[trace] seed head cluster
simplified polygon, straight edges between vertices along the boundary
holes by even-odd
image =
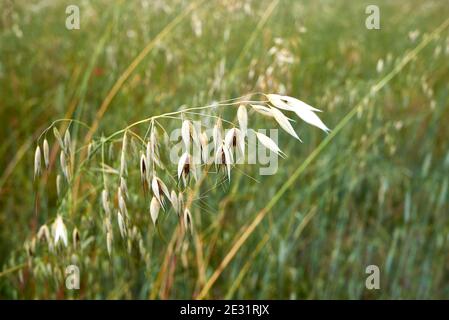
[[[83,234],[72,221],[73,217],[66,211],[76,181],[81,179],[83,172],[91,170],[92,174],[100,173],[103,181],[103,188],[98,189],[99,211],[102,216],[102,227],[98,230],[103,230],[107,254],[111,256],[114,251],[114,242],[120,238],[127,243],[128,248],[132,247],[132,241],[136,240],[140,251],[146,254],[144,245],[134,213],[137,201],[147,202],[148,218],[156,228],[161,220],[162,213],[174,212],[182,226],[182,230],[194,232],[194,222],[191,205],[193,191],[210,173],[211,164],[215,165],[217,174],[222,172],[223,178],[231,182],[231,173],[235,165],[245,158],[248,139],[248,134],[254,132],[258,142],[264,147],[279,156],[286,157],[276,142],[268,136],[250,127],[251,117],[261,115],[276,124],[289,135],[301,141],[293,126],[294,120],[286,114],[293,114],[305,122],[326,132],[331,131],[316,114],[321,111],[293,97],[275,94],[263,94],[262,99],[254,100],[235,99],[209,106],[190,108],[148,118],[133,124],[113,135],[89,142],[86,148],[87,157],[82,159],[80,150],[76,150],[76,142],[72,139],[69,126],[62,136],[54,124],[41,135],[42,143],[36,147],[34,157],[34,178],[38,186],[42,173],[42,159],[47,174],[56,167],[56,188],[59,206],[54,219],[40,227],[36,237],[41,242],[46,242],[51,252],[70,245],[66,223],[71,227],[72,239],[71,244],[75,250],[83,243]],[[164,158],[165,148],[169,143],[165,127],[161,125],[161,120],[180,121],[180,142],[182,151],[175,167]],[[122,133],[119,161],[117,165],[107,165],[107,159],[113,157],[113,148],[105,149],[106,143],[113,145],[113,140]],[[50,156],[50,145],[46,135],[51,128],[55,141],[53,148],[59,148],[59,166],[53,166]],[[216,114],[217,108],[236,108],[236,122],[229,121]],[[134,129],[137,125],[149,123],[147,133],[142,138]],[[193,114],[209,120],[209,128],[194,121]],[[101,154],[101,161],[99,165],[86,168],[86,164],[98,159]],[[200,150],[198,156],[191,150]],[[205,129],[209,129],[212,135],[207,134]],[[229,126],[225,132],[224,125]]]

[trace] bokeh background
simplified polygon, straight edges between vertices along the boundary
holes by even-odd
[[[370,89],[389,74],[399,62],[449,16],[449,6],[446,0],[357,1],[231,0],[202,1],[156,0],[114,1],[0,0],[0,297],[11,299],[38,298],[112,299],[147,298],[196,298],[233,246],[235,240],[284,183],[327,136],[323,132],[297,122],[295,126],[304,143],[281,136],[280,147],[289,157],[280,161],[277,175],[257,177],[258,183],[235,170],[231,183],[206,193],[210,186],[204,185],[203,196],[192,209],[197,237],[190,237],[165,265],[164,260],[177,219],[167,214],[158,233],[151,224],[143,203],[128,209],[140,217],[138,228],[146,249],[145,259],[122,243],[117,233],[111,259],[106,252],[104,235],[94,221],[101,221],[100,189],[95,187],[95,167],[81,188],[80,202],[73,217],[66,221],[70,233],[77,224],[81,237],[82,247],[52,254],[39,247],[31,258],[24,248],[39,226],[55,218],[57,212],[53,174],[47,184],[38,186],[40,201],[35,209],[36,186],[33,182],[33,162],[37,136],[57,118],[75,118],[90,125],[98,121],[95,137],[112,133],[139,119],[178,109],[181,105],[194,106],[237,97],[251,92],[286,93],[325,111],[320,116],[332,130],[359,103],[364,107],[335,136],[275,204],[205,293],[203,298],[276,299],[358,299],[447,298],[449,294],[449,124],[449,33],[445,28],[375,95],[364,100]],[[101,115],[97,113],[112,87],[131,63],[153,39],[158,39],[138,62]],[[64,287],[64,267],[73,260],[81,269],[81,290],[71,291]],[[381,15],[381,30],[365,29],[366,5],[378,4]],[[381,272],[380,290],[365,289],[366,266],[376,264]],[[66,6],[79,5],[81,21],[80,30],[66,30]],[[80,148],[87,131],[81,126],[73,126],[72,136]],[[141,195],[137,181],[130,189],[136,203]],[[264,127],[267,123],[250,116],[250,125]],[[256,169],[244,166],[241,170],[255,177]],[[109,162],[117,165],[119,156]]]

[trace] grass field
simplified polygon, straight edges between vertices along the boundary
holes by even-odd
[[[0,0],[0,298],[7,299],[178,299],[183,298],[288,299],[360,299],[449,298],[449,40],[449,6],[446,0],[422,0],[375,1],[380,8],[381,30],[367,30],[365,7],[373,1],[216,0],[210,1],[153,0],[131,1]],[[215,177],[199,185],[191,210],[195,232],[179,240],[178,220],[173,212],[161,213],[157,229],[153,226],[148,209],[149,200],[141,191],[139,181],[139,151],[134,150],[128,158],[128,210],[135,227],[134,236],[122,240],[114,217],[112,255],[108,254],[100,199],[103,184],[116,191],[118,175],[104,172],[98,162],[82,168],[80,184],[70,187],[62,204],[56,193],[55,179],[59,169],[59,148],[51,132],[47,135],[51,148],[51,170],[35,182],[33,178],[34,153],[40,134],[57,119],[76,119],[69,126],[77,151],[74,161],[79,164],[91,139],[98,141],[141,119],[176,110],[183,106],[201,106],[255,92],[288,94],[324,111],[319,116],[333,131],[329,134],[298,122],[293,124],[304,143],[299,143],[281,131],[279,145],[288,157],[280,160],[277,174],[259,177],[257,167],[246,165],[232,171],[231,182],[214,189]],[[80,243],[49,252],[43,243],[27,251],[42,224],[51,224],[58,214],[63,215],[71,243],[73,228],[79,229]],[[101,148],[98,159],[119,170],[121,141],[114,141]],[[65,285],[65,268],[72,263],[80,267],[80,290],[68,290]],[[66,29],[66,6],[73,4],[80,6],[80,30]],[[366,266],[377,265],[380,271],[380,290],[366,290]],[[269,128],[269,121],[250,115],[251,125]],[[180,126],[179,120],[163,123],[170,130]],[[55,125],[63,134],[69,122],[60,121]],[[146,125],[136,128],[137,134],[145,135]],[[233,112],[222,116],[232,120]]]

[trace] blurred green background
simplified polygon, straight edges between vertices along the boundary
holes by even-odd
[[[225,0],[194,2],[171,0],[114,1],[0,0],[0,297],[12,299],[35,298],[195,298],[231,248],[243,225],[249,224],[292,173],[327,136],[321,131],[299,123],[294,124],[304,143],[281,136],[280,147],[289,157],[280,161],[277,175],[257,177],[258,183],[234,171],[231,185],[206,193],[192,209],[198,239],[188,239],[167,267],[163,262],[176,219],[168,213],[158,234],[149,222],[145,204],[130,206],[141,218],[138,227],[148,254],[144,259],[118,242],[111,258],[107,256],[101,225],[100,188],[88,193],[89,186],[95,186],[95,173],[89,175],[89,184],[82,186],[83,197],[74,218],[66,221],[70,233],[77,224],[83,246],[53,255],[39,248],[31,260],[23,248],[40,226],[57,216],[53,175],[48,185],[40,187],[39,215],[35,215],[35,186],[33,182],[33,161],[37,138],[51,122],[61,118],[74,118],[91,125],[105,97],[136,56],[156,37],[161,37],[125,80],[100,120],[94,137],[106,136],[139,119],[178,109],[182,105],[195,106],[241,96],[249,92],[286,93],[323,110],[321,118],[332,129],[410,51],[449,16],[449,6],[446,0],[357,1]],[[446,29],[378,93],[363,103],[364,108],[340,131],[269,212],[206,293],[205,298],[274,299],[445,298],[449,297],[449,174],[449,34]],[[65,290],[62,274],[69,260],[81,265],[81,290]],[[365,268],[372,263],[380,267],[381,281],[380,290],[365,289]],[[381,16],[381,30],[365,29],[366,5],[378,4]],[[81,30],[67,30],[65,8],[72,3],[80,7]],[[73,126],[72,136],[81,147],[86,131],[82,126]],[[136,204],[141,196],[138,181],[130,188]],[[251,116],[249,125],[264,127],[268,123]],[[256,168],[241,168],[255,177]],[[175,19],[173,27],[163,29]]]

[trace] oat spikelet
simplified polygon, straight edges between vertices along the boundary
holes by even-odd
[[[299,110],[295,109],[295,113],[305,122],[317,127],[327,133],[331,131],[322,121],[313,111],[305,109],[301,110],[300,108]]]
[[[232,153],[230,153],[228,147],[224,144],[223,143],[217,151],[215,157],[215,164],[218,165],[223,165],[225,166],[229,181],[230,181],[231,164],[233,163]]]
[[[126,231],[125,222],[122,214],[119,210],[117,214],[117,219],[120,233],[122,238],[125,238],[126,234]]]
[[[147,159],[143,153],[142,152],[140,159],[140,174],[142,187],[144,188],[144,192],[145,190],[145,183],[147,180]]]
[[[44,161],[46,169],[48,170],[49,168],[49,145],[47,140],[45,137],[43,144]]]
[[[117,194],[118,198],[119,208],[122,213],[128,218],[128,213],[125,200],[123,196],[121,188],[119,186]]]
[[[229,130],[228,130],[225,137],[225,146],[230,150],[235,147],[238,149],[242,156],[243,154],[244,156],[245,148],[244,136],[243,133],[237,128],[233,128]]]
[[[288,133],[300,141],[302,141],[301,140],[296,133],[293,128],[288,119],[282,112],[275,108],[271,107],[271,111],[275,119],[281,127],[283,129]]]
[[[57,128],[55,127],[53,127],[53,133],[57,141],[60,146],[61,150],[64,150],[64,144],[61,136]]]
[[[269,117],[273,117],[273,115],[270,109],[262,105],[251,104],[251,107],[257,112],[265,116]]]
[[[70,157],[72,150],[72,146],[71,137],[69,129],[68,128],[65,132],[64,137],[64,143],[65,151]]]
[[[192,234],[193,232],[192,217],[189,209],[187,207],[184,211],[184,224],[186,229],[189,230]]]
[[[37,234],[37,239],[41,241],[51,242],[50,241],[50,234],[48,226],[44,224],[44,225],[41,226]]]
[[[126,155],[127,145],[127,138],[126,131],[123,137],[122,148],[121,152],[120,169],[120,176],[122,176],[126,175],[127,171]]]
[[[158,183],[160,191],[161,189],[163,193],[167,199],[170,199],[170,194],[168,189],[164,182],[159,178],[157,178]]]
[[[31,241],[27,241],[25,242],[24,247],[27,253],[28,257],[30,257],[34,256],[35,252],[35,241],[36,243],[34,236]]]
[[[151,171],[149,169],[150,167],[152,162],[156,164],[157,166],[162,167],[162,165],[159,159],[159,155],[158,142],[157,132],[155,128],[154,127],[150,134],[149,145],[147,145],[147,163],[148,175]]]
[[[322,110],[315,108],[309,105],[298,99],[288,96],[284,96],[278,96],[280,100],[281,99],[283,100],[294,110],[295,108],[300,109],[304,109],[309,110],[315,112],[322,112]]]
[[[179,192],[178,195],[178,214],[179,216],[182,211],[184,207],[184,197],[182,192]]]
[[[186,148],[186,150],[187,152],[190,148],[190,125],[188,120],[184,120],[182,124],[181,131],[182,140]]]
[[[107,232],[106,237],[107,251],[109,256],[111,255],[112,251],[112,234],[111,232]]]
[[[39,146],[37,146],[35,151],[34,162],[34,179],[35,179],[40,175],[41,171],[41,151]]]
[[[297,116],[307,123],[308,123],[321,129],[327,133],[331,131],[321,120],[314,112],[320,112],[322,111],[309,105],[295,98],[287,96],[283,96],[275,94],[268,94],[267,97],[272,105],[273,105],[277,108],[285,110],[292,111],[297,114]]]
[[[64,151],[61,151],[60,156],[60,163],[62,171],[65,177],[68,182],[70,181],[70,173],[68,165],[66,159]]]
[[[167,199],[170,199],[170,194],[167,187],[161,179],[155,176],[154,176],[152,180],[151,186],[152,188],[153,194],[159,202],[162,208],[163,207],[164,209],[164,200],[163,196],[167,197]]]
[[[280,150],[277,144],[270,138],[264,134],[263,133],[255,132],[256,136],[260,143],[270,150],[274,152],[282,157],[285,157],[284,153]]]
[[[291,107],[288,105],[282,100],[280,95],[276,94],[269,94],[267,95],[266,95],[270,103],[277,108],[284,110],[293,111]]]
[[[247,110],[245,106],[244,105],[240,105],[238,109],[237,116],[241,132],[242,132],[243,136],[245,136],[247,132],[247,127],[248,121]]]
[[[173,190],[172,189],[170,196],[170,201],[176,214],[180,215],[179,214],[179,201],[176,192]]]
[[[160,208],[160,204],[158,200],[155,196],[153,196],[150,205],[150,214],[154,225],[155,225],[158,217]]]
[[[205,132],[202,132],[200,135],[201,152],[201,156],[203,163],[207,163],[209,159],[209,153],[208,138]]]
[[[214,150],[218,150],[218,149],[222,143],[223,139],[222,128],[222,122],[221,118],[218,118],[213,128],[213,136]]]
[[[291,111],[296,112],[297,116],[307,123],[317,127],[326,132],[327,134],[330,130],[321,120],[314,112],[321,112],[321,110],[315,108],[295,98],[287,96],[280,96],[280,99],[284,100],[287,105],[291,108]]]
[[[112,226],[111,219],[110,215],[108,215],[103,219],[103,223],[104,231],[106,232],[110,232],[112,235]]]
[[[154,155],[153,148],[151,142],[152,141],[148,141],[146,147],[146,156],[143,154],[142,153],[141,160],[141,167],[142,165],[142,160],[146,161],[145,162],[144,164],[147,170],[149,170],[151,165],[152,157],[153,153]]]
[[[189,167],[189,155],[186,151],[185,153],[183,153],[178,162],[178,169],[177,171],[178,175],[178,179],[180,179],[183,173],[186,174],[188,174],[189,170],[188,165]]]
[[[188,185],[187,184],[186,178],[191,174],[194,178],[196,181],[198,178],[195,165],[192,162],[192,158],[186,151],[180,158],[178,162],[178,180],[182,179],[184,183],[184,185]]]
[[[77,248],[80,241],[80,235],[78,229],[75,227],[72,234],[72,238],[73,246],[75,249]]]
[[[197,146],[195,147],[200,147],[201,145],[200,140],[200,136],[199,131],[200,133],[200,128],[198,128],[198,131],[194,124],[191,124],[190,126],[190,130],[191,138],[194,143]],[[196,122],[195,124],[197,124]]]
[[[195,128],[189,120],[184,120],[182,124],[181,133],[182,139],[186,148],[186,152],[190,150],[191,142],[192,141],[198,146],[200,146],[200,142],[199,137]]]
[[[128,189],[127,184],[125,178],[121,177],[120,178],[120,187],[122,194],[124,194],[126,199],[129,199]]]
[[[101,198],[102,204],[103,209],[107,215],[110,215],[111,212],[109,202],[109,198],[108,193],[106,189],[103,189],[101,194]]]
[[[52,226],[52,229],[54,238],[54,242],[55,246],[57,245],[60,239],[67,248],[68,242],[67,230],[62,218],[59,214]]]

